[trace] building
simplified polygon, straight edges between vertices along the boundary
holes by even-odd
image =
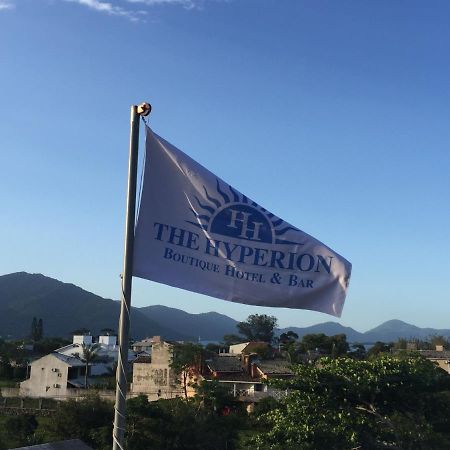
[[[20,383],[20,395],[26,397],[50,397],[55,398],[68,396],[70,389],[84,387],[85,364],[80,359],[55,352],[31,362],[30,378]]]
[[[140,353],[144,352],[150,354],[151,352],[153,343],[156,342],[160,341],[161,338],[159,336],[155,336],[151,338],[146,338],[140,341],[134,343],[132,347],[133,349],[136,353]]]
[[[99,336],[97,342],[93,342],[93,336],[89,335],[73,335],[73,343],[54,351],[58,353],[69,356],[82,356],[82,345],[91,346],[95,344],[98,346],[95,359],[90,366],[90,376],[111,375],[118,359],[118,352],[119,348],[117,344],[117,337],[113,335],[107,335]],[[135,352],[130,350],[128,354],[128,362],[132,361],[136,356]]]
[[[269,349],[270,345],[266,342],[258,341],[253,341],[251,342],[247,342],[238,344],[230,345],[229,349],[229,353],[239,355],[243,354],[256,353]]]
[[[183,388],[178,380],[176,375],[170,365],[172,360],[173,348],[173,343],[161,340],[161,338],[154,337],[151,349],[151,355],[139,355],[133,362],[133,380],[130,390],[132,394],[142,394],[147,396],[150,401],[157,400],[161,398],[167,399],[184,396]],[[195,391],[190,387],[188,387],[188,396],[194,395]]]
[[[436,345],[435,350],[420,350],[418,351],[420,355],[433,362],[448,373],[450,374],[450,351],[444,350],[443,345]]]
[[[269,387],[267,381],[271,378],[288,378],[294,376],[287,361],[279,358],[264,359],[251,351],[263,349],[262,353],[270,353],[270,347],[267,343],[257,342],[249,342],[229,347],[231,352],[214,354],[203,362],[202,367],[196,368],[188,384],[187,391],[188,396],[195,396],[195,389],[190,384],[204,380],[216,381],[226,386],[236,399],[245,403],[252,404],[267,396],[279,396],[279,392]],[[137,357],[133,363],[133,382],[131,386],[132,395],[145,394],[151,401],[163,398],[172,398],[184,395],[183,387],[170,365],[172,360],[173,350],[173,343],[154,338],[150,354],[141,355]]]
[[[72,343],[32,362],[29,378],[20,383],[20,396],[62,398],[70,396],[75,388],[85,388],[85,362],[81,360],[83,345],[90,346],[94,344],[92,335],[74,335]],[[95,360],[88,365],[88,376],[90,377],[114,374],[115,364],[118,358],[118,348],[116,336],[100,336],[97,343],[98,347]],[[135,359],[135,353],[130,351],[128,355],[129,361]],[[88,381],[92,384],[92,378]]]

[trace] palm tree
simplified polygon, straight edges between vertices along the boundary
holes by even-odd
[[[89,345],[83,343],[81,346],[82,350],[82,354],[75,355],[85,363],[85,387],[87,390],[88,384],[88,368],[90,363],[97,359],[100,346],[99,344],[95,344]]]

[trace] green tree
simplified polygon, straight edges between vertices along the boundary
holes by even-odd
[[[4,427],[4,432],[3,437],[9,449],[21,446],[31,445],[35,443],[35,432],[38,426],[38,423],[34,415],[26,414],[6,417],[3,427]]]
[[[233,345],[245,342],[246,340],[244,337],[232,334],[227,334],[223,336],[223,345],[226,347],[230,347],[228,346]]]
[[[297,341],[299,336],[293,331],[289,331],[281,334],[278,339],[279,349],[288,360],[292,363],[297,362],[297,357],[299,346]]]
[[[77,353],[78,354],[74,354],[85,363],[85,372],[84,381],[85,389],[89,388],[88,387],[88,379],[89,365],[98,358],[98,352],[100,348],[99,344],[94,344],[90,345],[82,343],[81,346],[82,350],[81,354]]]
[[[208,408],[214,412],[219,413],[223,411],[225,407],[229,408],[234,404],[234,400],[229,387],[214,380],[210,381],[204,380],[196,386],[196,395],[195,399],[205,408]]]
[[[145,449],[164,450],[235,450],[237,446],[237,438],[238,432],[246,422],[245,416],[233,411],[226,415],[219,414],[210,407],[204,407],[195,400],[191,399],[187,400],[177,399],[149,402],[145,395],[127,401],[126,450],[141,450]]]
[[[36,331],[37,338],[36,341],[40,341],[43,338],[44,334],[43,320],[41,317],[38,321]]]
[[[352,358],[360,360],[365,359],[366,355],[366,350],[364,345],[360,343],[355,343],[351,345],[351,349],[348,353],[348,356],[352,357]]]
[[[190,343],[175,343],[172,348],[172,359],[170,365],[171,368],[177,376],[177,381],[181,382],[186,400],[188,396],[187,390],[188,384],[192,378],[202,370],[203,358],[203,348],[201,345]]]
[[[441,335],[435,335],[437,336],[432,336],[430,339],[430,345],[431,349],[435,349],[437,345],[442,345],[447,351],[450,347],[450,344],[447,338]]]
[[[367,357],[369,358],[376,357],[381,354],[385,354],[390,353],[392,348],[393,348],[394,343],[386,343],[379,341],[377,341],[367,352]]]
[[[45,355],[52,352],[57,349],[66,345],[70,344],[70,341],[62,338],[54,337],[46,337],[48,338],[43,338],[34,344],[34,351],[36,354]]]
[[[96,448],[111,448],[112,425],[114,409],[112,403],[101,399],[98,395],[90,394],[83,399],[79,401],[70,399],[63,402],[59,402],[56,412],[51,421],[47,426],[47,432],[54,436],[54,440],[62,440],[79,438],[90,445],[95,445]]]
[[[247,321],[240,322],[236,325],[239,332],[242,335],[249,341],[260,341],[272,343],[274,339],[275,328],[277,327],[277,320],[274,316],[270,316],[263,314],[253,314],[248,316]]]
[[[31,339],[35,342],[39,340],[38,337],[38,322],[36,317],[33,317],[31,326],[31,330],[30,335]]]
[[[283,450],[287,449],[308,450],[331,448],[335,450],[346,450],[356,448],[370,449],[439,450],[450,448],[450,399],[442,393],[449,388],[450,381],[447,375],[430,362],[420,357],[399,359],[389,356],[382,356],[369,361],[360,361],[349,358],[323,358],[319,367],[296,366],[294,379],[276,382],[277,386],[289,393],[279,401],[275,408],[259,417],[260,432],[248,443],[257,449]]]

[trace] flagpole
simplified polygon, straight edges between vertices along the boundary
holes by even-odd
[[[131,109],[128,178],[126,212],[125,241],[122,280],[122,287],[121,310],[119,324],[119,344],[118,363],[116,371],[116,397],[113,436],[113,450],[123,450],[125,423],[126,400],[127,384],[126,374],[128,365],[128,356],[129,336],[131,301],[133,262],[134,232],[135,222],[136,200],[137,167],[138,163],[139,131],[140,117],[146,116],[151,112],[151,107],[147,102],[140,105],[133,105]]]

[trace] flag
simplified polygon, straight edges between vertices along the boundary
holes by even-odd
[[[146,153],[143,183],[135,232],[133,263],[133,275],[142,278],[233,302],[263,306],[305,309],[319,311],[340,317],[350,279],[351,265],[347,260],[314,238],[276,216],[225,182],[168,142],[155,134],[146,127]]]

